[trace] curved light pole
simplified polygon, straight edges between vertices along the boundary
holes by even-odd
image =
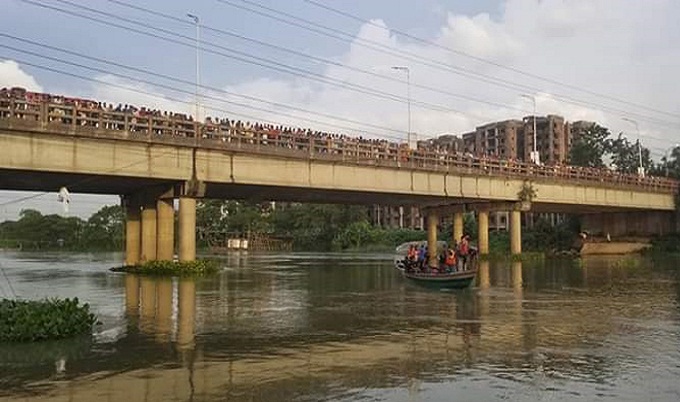
[[[410,68],[406,66],[392,66],[391,68],[394,70],[403,71],[406,73],[407,93],[408,120],[407,142],[409,149],[412,147],[411,140],[411,105],[410,82]]]
[[[200,121],[199,113],[200,111],[200,99],[199,95],[200,79],[199,48],[200,50],[200,22],[199,17],[191,13],[187,13],[187,17],[191,18],[195,22],[196,32],[195,46],[196,56],[195,54],[196,59],[195,64],[196,70],[195,77],[196,81],[195,94],[195,120],[196,122]]]
[[[637,134],[638,148],[638,155],[639,159],[638,174],[640,177],[644,177],[645,175],[642,158],[642,149],[640,132],[639,127],[637,121],[629,118],[623,117],[623,120],[633,124],[635,126]]]
[[[537,133],[536,110],[536,99],[534,95],[523,94],[522,97],[532,100],[533,104],[533,150],[530,155],[531,161],[536,164],[540,164],[540,157],[537,151]]]

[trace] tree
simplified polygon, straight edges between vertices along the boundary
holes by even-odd
[[[597,124],[593,124],[580,133],[573,141],[568,158],[570,164],[576,166],[600,168],[605,167],[604,158],[608,150],[609,138],[611,134],[608,129]]]
[[[649,149],[641,146],[639,140],[633,143],[628,140],[621,132],[616,139],[608,141],[608,150],[611,156],[611,160],[616,170],[621,173],[627,173],[632,174],[637,173],[640,165],[640,152],[642,155],[642,166],[648,169],[654,166]]]
[[[119,205],[113,205],[103,207],[92,215],[87,221],[84,226],[81,243],[81,247],[89,249],[112,250],[122,250],[124,221],[123,208]]]
[[[675,146],[671,151],[669,156],[662,157],[661,162],[657,173],[662,176],[665,176],[677,179],[680,179],[680,146]]]

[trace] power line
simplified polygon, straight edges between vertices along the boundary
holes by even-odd
[[[282,67],[276,67],[257,62],[218,52],[208,48],[201,48],[204,51],[248,63],[294,75],[308,77],[314,80],[362,93],[368,93],[369,95],[400,102],[406,101],[403,97],[384,92],[376,94],[373,89],[329,78],[303,69],[295,68],[278,63],[273,63]],[[29,0],[19,0],[26,3],[72,15],[135,32],[185,46],[191,46],[186,43],[151,33],[124,26],[66,10],[42,4]],[[639,116],[641,120],[661,125],[671,125],[675,128],[675,124],[661,121],[654,121],[646,116],[611,108],[603,105],[591,104],[605,111]],[[150,24],[144,24],[108,13],[74,4],[64,0],[55,0],[62,3],[81,8],[130,23],[146,27]],[[444,108],[438,105],[434,105],[419,101],[413,102],[431,110],[444,111],[450,111],[483,120],[487,119],[451,108]],[[193,39],[161,28],[151,27],[153,29],[186,39]],[[230,53],[237,53],[244,54],[248,57],[268,63],[272,62],[249,54],[228,49]],[[252,12],[259,13],[259,12],[227,2],[223,0],[218,1]],[[588,105],[587,102],[576,101],[568,102],[580,105]],[[260,13],[267,17],[282,20],[266,14]],[[211,43],[215,47],[226,49],[222,46]],[[290,68],[298,72],[290,72]]]
[[[159,77],[173,82],[191,85],[196,85],[187,80],[162,74],[112,61],[95,57],[34,41],[17,37],[0,32],[0,37],[4,37],[21,42],[71,55],[105,64],[114,66],[155,77]],[[310,110],[267,100],[247,95],[237,93],[205,85],[198,85],[202,89],[207,89],[212,91],[272,105],[337,120],[345,121],[362,126],[371,127],[382,130],[401,133],[403,130],[394,129],[386,126],[380,126],[351,119]],[[0,45],[11,50],[39,57],[49,58],[43,55],[6,45]],[[66,62],[62,59],[51,59],[60,62]],[[337,126],[346,129],[351,129],[346,126]],[[228,102],[221,99],[213,98],[222,102]],[[237,104],[239,106],[245,107],[247,105]],[[159,84],[152,83],[154,86]],[[175,90],[175,87],[170,88]]]
[[[395,33],[415,41],[442,49],[455,54],[480,62],[525,76],[585,93],[631,106],[666,115],[671,117],[680,118],[680,115],[649,107],[645,105],[639,104],[624,100],[608,95],[589,90],[586,88],[558,81],[554,79],[548,78],[529,72],[507,65],[502,64],[455,49],[430,40],[424,39],[400,30],[392,29],[375,23],[371,21],[367,21],[360,17],[354,14],[334,8],[326,4],[323,4],[315,0],[301,0],[307,3],[334,13],[363,23],[386,30],[391,33]]]
[[[221,35],[239,39],[244,41],[273,49],[326,64],[344,68],[348,70],[403,84],[403,80],[393,77],[376,73],[372,71],[352,66],[333,60],[312,55],[242,35],[222,29],[201,24],[201,28],[207,31],[215,32]],[[530,113],[529,111],[504,104],[499,103],[473,97],[466,95],[443,90],[442,89],[415,83],[411,83],[411,87],[420,88],[429,91],[465,100],[518,111],[525,113]],[[185,24],[192,24],[190,21],[161,12],[126,3],[118,0],[106,0],[106,1],[135,10],[162,17],[167,19]]]
[[[403,96],[332,78],[300,68],[273,61],[244,52],[239,51],[211,42],[203,41],[200,50],[232,60],[236,60],[246,63],[293,75],[299,77],[306,77],[316,81],[383,99],[406,104],[409,100]],[[55,0],[55,1],[122,21],[130,24],[152,29],[172,36],[191,41],[191,44],[148,32],[82,14],[72,11],[36,2],[32,0],[19,0],[21,2],[75,16],[107,25],[134,32],[195,49],[195,39],[166,29],[152,26],[147,23],[142,23],[110,13],[75,4],[64,0]],[[449,107],[411,99],[412,103],[426,109],[442,112],[452,112],[482,120],[486,118]],[[224,52],[216,51],[212,47],[224,50]],[[204,47],[205,43],[211,47]]]
[[[434,62],[409,52],[393,50],[381,43],[365,39],[357,38],[353,35],[343,31],[318,24],[312,21],[292,15],[288,13],[256,3],[246,0],[239,1],[261,9],[267,10],[269,13],[252,9],[235,3],[229,0],[216,0],[217,2],[277,21],[345,42],[350,42],[386,54],[399,57],[406,60],[440,70],[445,71],[515,91],[526,91],[543,92],[542,89],[505,80],[443,62]],[[639,113],[591,102],[560,94],[551,94],[552,97],[568,104],[593,107],[613,113],[634,116],[649,123],[676,128],[680,125],[678,122],[670,122],[647,116]],[[272,13],[286,16],[288,19],[282,18]],[[301,23],[293,21],[301,21]]]
[[[76,67],[129,80],[151,85],[171,91],[189,95],[193,92],[180,89],[174,86],[162,84],[132,76],[115,73],[108,70],[87,66],[83,64],[72,62],[66,60],[48,56],[6,45],[0,44],[0,48],[6,48],[18,52]],[[209,99],[222,103],[231,104],[240,107],[293,118],[314,123],[332,126],[351,131],[358,130],[355,128],[338,125],[308,118],[300,117],[283,112],[249,105],[222,99],[209,95],[204,94],[203,98]],[[397,136],[381,133],[369,132],[364,130],[363,132],[379,136],[401,140],[402,136]],[[22,60],[21,63],[33,66],[35,65]],[[230,114],[241,115],[232,111],[225,111]],[[254,120],[262,120],[255,116]]]
[[[17,297],[11,282],[5,270],[4,266],[0,261],[0,271],[2,271],[3,276],[6,281],[12,295],[15,300]]]

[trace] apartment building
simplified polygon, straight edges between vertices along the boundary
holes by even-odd
[[[475,155],[482,155],[493,156],[504,159],[518,159],[520,140],[523,130],[523,122],[518,120],[508,120],[491,123],[477,127],[474,132],[466,133],[462,135],[462,140],[465,151]]]
[[[571,132],[570,125],[563,117],[555,115],[548,115],[546,116],[536,116],[536,149],[539,153],[541,163],[546,164],[559,164],[567,161],[571,142]],[[520,159],[527,161],[531,160],[531,153],[534,147],[534,116],[527,116],[523,118],[523,137],[524,143],[522,147],[522,156]]]

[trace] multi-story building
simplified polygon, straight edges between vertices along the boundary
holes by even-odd
[[[563,117],[555,115],[548,115],[546,116],[536,116],[536,149],[539,153],[541,163],[546,164],[559,164],[567,161],[571,142],[571,136],[570,127]],[[528,116],[523,118],[523,134],[524,142],[522,159],[526,161],[531,160],[531,155],[534,145],[534,116]]]
[[[421,214],[419,208],[415,206],[393,206],[375,205],[370,209],[371,221],[374,225],[385,228],[390,228],[394,229],[398,228],[415,229],[422,230],[424,227],[424,218]]]
[[[496,122],[477,127],[474,132],[463,134],[462,138],[465,151],[475,155],[481,155],[494,156],[504,159],[518,159],[519,140],[522,136],[523,125],[522,121],[516,120],[505,120],[507,121]]]
[[[580,120],[582,121],[577,121],[570,123],[569,127],[570,135],[570,139],[571,141],[569,145],[570,147],[572,142],[578,138],[584,133],[591,128],[597,123],[593,122]]]

